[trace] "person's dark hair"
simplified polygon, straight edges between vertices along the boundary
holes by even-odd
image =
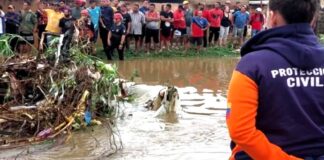
[[[155,5],[156,4],[152,3],[149,5],[155,7]]]
[[[95,3],[97,3],[97,0],[90,0],[89,2],[90,4]]]
[[[31,2],[26,0],[26,1],[23,2],[25,3],[29,6],[31,6]]]
[[[167,5],[166,3],[166,7],[172,8],[172,6],[169,2]]]
[[[0,10],[3,10],[3,6],[1,4],[0,6]]]
[[[137,3],[133,4],[138,7],[141,6]]]
[[[270,0],[270,5],[269,3],[270,10],[274,11],[278,11],[283,17],[288,24],[297,23],[310,23],[319,9],[319,1],[317,0]]]

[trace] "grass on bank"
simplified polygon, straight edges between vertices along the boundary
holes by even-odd
[[[127,50],[124,53],[124,55],[126,60],[132,59],[153,58],[172,58],[193,57],[216,57],[235,56],[239,56],[239,53],[234,50],[235,49],[229,48],[211,48],[213,47],[205,49],[198,52],[194,49],[191,49],[186,52],[185,53],[183,49],[181,50],[177,50],[173,49],[169,51],[165,50],[161,52],[157,51],[151,51],[149,55],[147,53],[143,51],[135,53],[131,50],[133,49]],[[102,59],[107,59],[107,58],[101,46],[97,46],[96,52],[96,56],[97,56]],[[115,56],[115,60],[117,57],[117,50],[115,50],[114,54]]]

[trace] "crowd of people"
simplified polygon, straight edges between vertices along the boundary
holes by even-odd
[[[164,50],[179,49],[186,51],[191,48],[195,48],[198,52],[209,47],[224,47],[228,45],[228,37],[234,37],[232,42],[241,46],[247,36],[249,26],[251,26],[252,37],[262,30],[265,23],[265,17],[261,8],[257,8],[250,14],[247,7],[239,2],[232,4],[229,0],[224,4],[218,2],[211,6],[201,3],[193,5],[186,1],[174,7],[170,4],[162,5],[161,9],[157,9],[156,4],[144,0],[142,4],[134,3],[122,3],[117,0],[101,0],[100,2],[96,0],[90,0],[88,5],[84,0],[75,0],[75,3],[70,6],[61,1],[53,3],[38,2],[36,12],[32,11],[31,3],[25,0],[22,10],[17,11],[14,5],[9,5],[6,14],[0,5],[0,35],[7,33],[20,35],[28,42],[33,45],[36,39],[39,39],[37,47],[42,50],[53,38],[63,36],[62,53],[63,57],[69,58],[69,48],[72,42],[76,40],[91,45],[96,44],[99,37],[101,38],[103,49],[109,60],[112,60],[114,50],[118,50],[119,60],[124,60],[124,49],[132,49],[136,54],[144,50],[148,55],[151,52],[163,52]],[[19,45],[19,51],[28,51],[28,45]]]

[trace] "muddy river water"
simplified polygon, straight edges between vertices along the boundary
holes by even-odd
[[[156,85],[173,85],[179,87],[180,97],[185,94],[207,100],[213,97],[218,93],[226,96],[226,92],[232,72],[238,62],[238,58],[184,58],[182,59],[161,59],[133,60],[117,63],[118,69],[122,78],[130,79],[135,71],[139,77],[134,79],[139,83],[147,84],[146,89],[144,84],[144,88],[137,96],[139,99],[132,105],[124,105],[124,113],[121,119],[118,123],[118,127],[123,146],[123,149],[108,157],[111,151],[108,138],[107,128],[100,126],[88,129],[84,131],[74,133],[71,139],[63,145],[56,145],[51,143],[42,145],[5,151],[0,151],[0,159],[64,159],[101,159],[124,160],[224,160],[230,156],[229,139],[225,122],[225,110],[218,110],[209,115],[195,114],[190,114],[183,111],[159,118],[154,117],[154,112],[148,111],[139,104],[142,104],[151,97],[158,93],[159,87],[148,87]],[[145,95],[148,91],[150,95]]]

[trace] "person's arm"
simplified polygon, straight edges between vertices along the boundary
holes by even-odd
[[[206,19],[207,26],[202,30],[204,31],[208,29],[210,25]]]
[[[131,24],[132,20],[130,16],[130,14],[128,17],[127,30],[126,34],[129,34],[131,30]]]
[[[166,19],[162,13],[161,11],[160,13],[160,17],[161,21],[167,21],[167,17]]]
[[[107,42],[109,47],[110,45],[111,47],[111,38],[112,34],[110,30],[108,33]]]
[[[145,17],[142,13],[141,16],[141,23],[144,24],[146,23],[145,18]]]
[[[174,17],[172,13],[171,16],[169,20],[168,21],[168,22],[173,23],[174,21]]]
[[[120,43],[119,48],[120,49],[122,49],[124,45],[126,37],[126,32],[124,27],[123,29],[122,33],[123,32]]]
[[[37,25],[38,23],[36,14],[33,14],[32,18],[32,22],[34,26],[33,31],[35,34],[37,31]]]
[[[103,21],[102,16],[100,16],[100,20],[99,18],[100,23],[103,28],[107,28],[106,27]]]
[[[232,15],[234,16],[231,16],[230,20],[233,25],[234,25],[235,21],[234,23],[234,20],[236,16],[236,12]]]
[[[158,21],[156,22],[160,21],[160,15],[157,13],[156,12],[157,17],[153,19],[155,20],[153,21]]]
[[[145,15],[145,19],[147,23],[148,22],[152,21],[151,16],[150,18],[147,12]]]
[[[227,116],[226,118],[230,136],[239,148],[248,154],[252,159],[259,160],[296,160],[299,158],[286,154],[281,148],[270,142],[264,133],[256,128],[256,120],[258,105],[258,86],[254,80],[242,73],[238,71],[234,71],[229,87],[228,100],[228,104],[229,108],[227,112]]]

